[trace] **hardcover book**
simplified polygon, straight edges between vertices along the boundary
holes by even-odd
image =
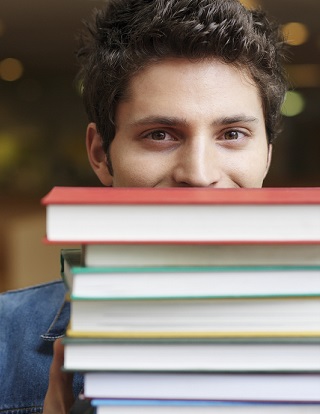
[[[48,240],[53,242],[130,242],[134,243],[155,242],[163,243],[168,242],[192,243],[196,242],[229,243],[279,242],[296,243],[320,243],[320,188],[307,188],[220,189],[198,188],[95,188],[55,187],[42,201],[47,211],[47,222],[46,235]]]
[[[142,266],[273,266],[297,266],[320,265],[320,244],[290,244],[286,243],[262,244],[254,243],[256,244],[236,244],[188,243],[141,243],[137,244],[127,243],[117,243],[117,244],[101,242],[102,243],[88,243],[83,245],[83,264],[88,267],[99,267],[103,266],[120,267],[129,266],[133,267]]]
[[[64,338],[64,366],[66,370],[82,371],[184,371],[185,373],[199,371],[208,372],[212,371],[279,372],[320,372],[320,339],[312,338],[308,340],[296,339],[283,339],[275,338],[226,340],[212,339],[203,340],[187,338],[183,340],[147,340],[139,339],[124,340],[72,338]]]
[[[164,338],[195,337],[199,338],[214,337],[259,337],[263,336],[292,337],[300,336],[311,337],[320,335],[320,297],[302,297],[247,298],[233,299],[149,299],[137,300],[131,299],[123,300],[111,299],[97,300],[79,299],[71,301],[71,311],[70,328],[66,333],[70,336],[128,338],[132,337],[151,338]]]
[[[237,403],[217,401],[207,401],[165,400],[133,400],[127,399],[123,400],[119,399],[95,399],[90,402],[96,409],[96,414],[172,414],[199,414],[203,413],[226,414],[318,414],[320,407],[318,404],[301,404],[267,403]]]
[[[245,402],[252,401],[287,402],[304,403],[302,402],[320,403],[320,374],[282,374],[236,373],[230,374],[220,373],[190,373],[186,375],[182,373],[155,373],[149,372],[145,373],[125,372],[89,372],[84,374],[84,396],[91,398],[163,399],[218,400]]]
[[[80,266],[82,253],[65,250],[62,253],[62,274],[70,291],[72,299],[134,299],[153,298],[157,299],[182,298],[220,298],[269,296],[300,295],[311,296],[320,295],[320,266],[198,266],[124,267],[98,267]]]

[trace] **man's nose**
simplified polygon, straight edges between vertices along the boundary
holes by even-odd
[[[200,136],[196,136],[182,145],[176,160],[173,172],[173,178],[176,184],[180,186],[202,187],[213,186],[217,184],[221,178],[220,162],[217,150],[211,138]]]

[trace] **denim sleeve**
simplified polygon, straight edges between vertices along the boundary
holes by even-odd
[[[53,342],[58,337],[63,336],[68,323],[70,314],[69,303],[65,303],[65,289],[62,281],[57,281],[46,284],[10,292],[0,295],[0,381],[1,385],[0,404],[0,412],[4,414],[22,414],[41,413],[44,399],[48,385],[49,371],[53,353]],[[82,378],[76,375],[75,394],[79,393],[82,386]]]

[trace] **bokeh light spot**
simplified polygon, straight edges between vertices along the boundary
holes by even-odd
[[[3,80],[8,81],[15,81],[19,79],[22,76],[23,72],[23,66],[21,62],[17,59],[11,58],[6,58],[0,62],[0,76]]]
[[[292,22],[285,24],[282,29],[285,40],[287,44],[294,46],[298,46],[303,44],[307,41],[309,36],[309,32],[307,26],[304,24],[297,22]]]
[[[240,4],[241,2],[243,6],[248,9],[254,9],[258,8],[259,4],[259,1],[257,0],[240,0]]]
[[[303,111],[305,107],[305,101],[301,93],[294,91],[288,91],[286,95],[285,100],[282,106],[281,111],[282,115],[283,115],[287,117],[291,117],[296,116],[303,112]]]
[[[16,141],[12,135],[4,133],[0,134],[0,171],[9,167],[15,164],[17,160],[19,149]]]

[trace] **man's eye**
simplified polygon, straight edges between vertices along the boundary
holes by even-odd
[[[154,130],[144,133],[142,136],[143,139],[145,139],[150,142],[154,141],[161,142],[169,144],[170,142],[174,142],[178,140],[177,139],[176,136],[168,131],[162,130]]]
[[[226,131],[228,132],[224,133],[224,139],[227,140],[236,140],[240,138],[244,134],[240,132],[235,130],[230,130],[232,131]]]
[[[166,132],[162,131],[154,131],[149,134],[148,134],[151,139],[157,141],[165,140],[167,136]]]

